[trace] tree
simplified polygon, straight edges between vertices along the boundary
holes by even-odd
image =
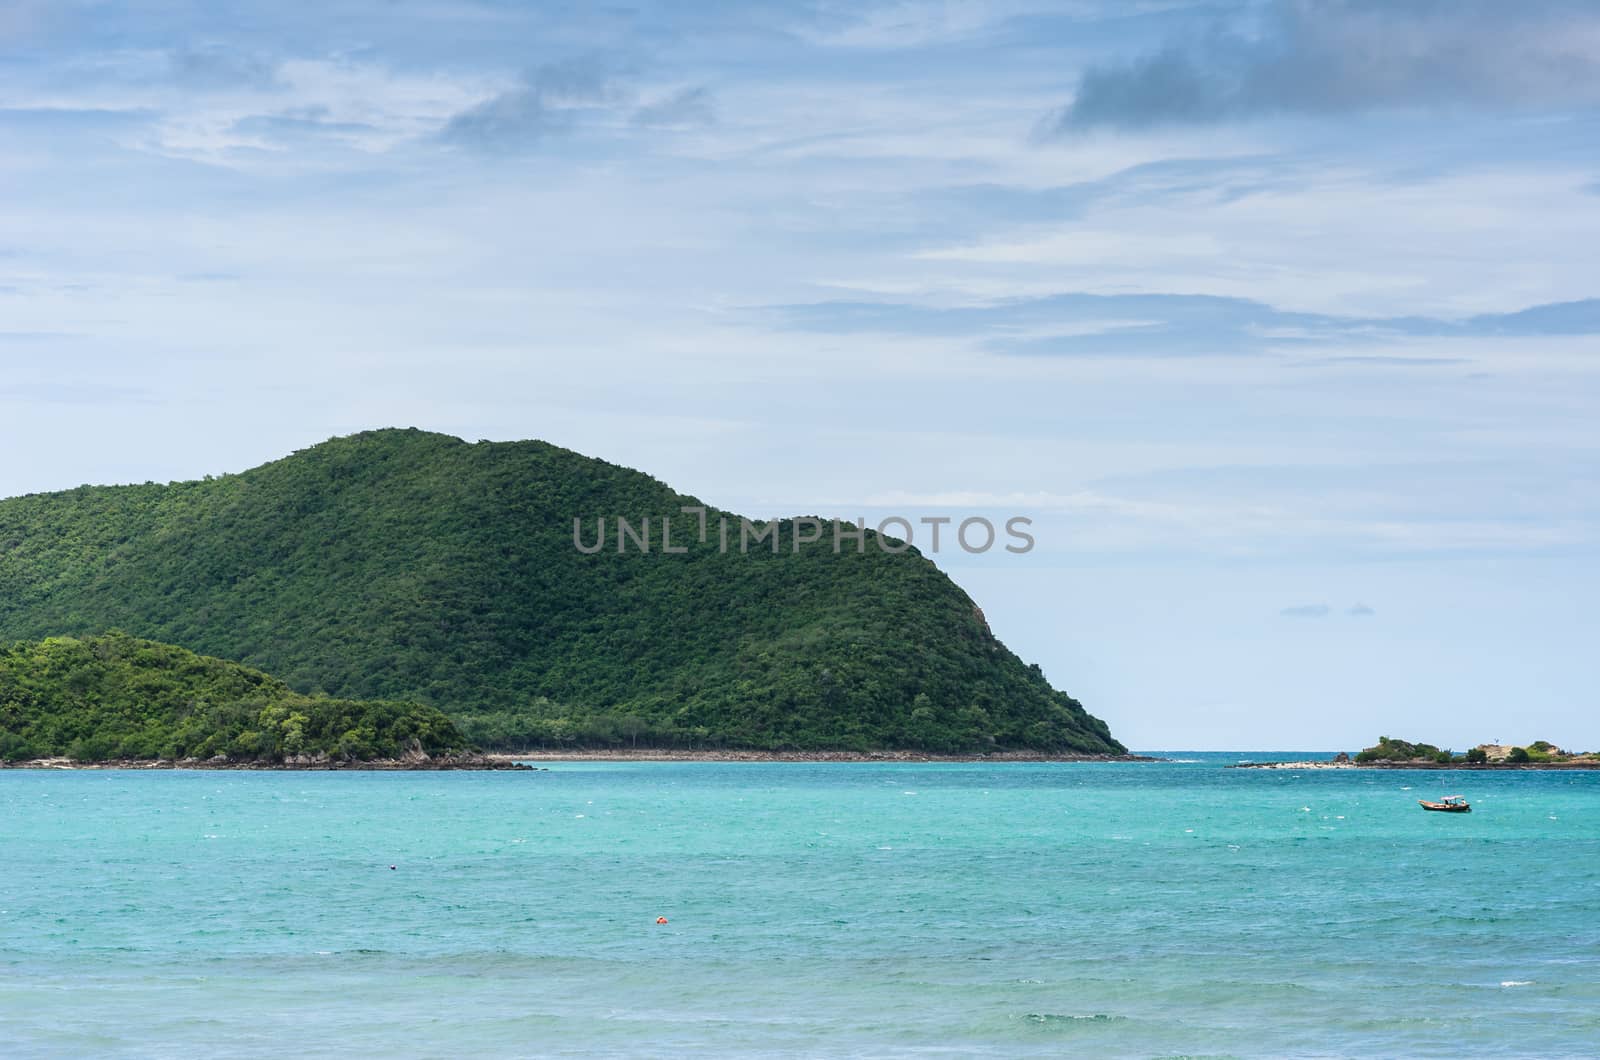
[[[302,695],[258,670],[120,634],[83,639],[57,638],[0,649],[0,756],[10,760],[65,755],[84,761],[225,756],[242,761],[280,761],[286,753],[333,754],[354,758],[393,757],[414,746],[432,754],[468,750],[467,740],[438,709],[406,702],[341,700]]]
[[[630,714],[623,717],[620,722],[620,727],[624,735],[628,737],[633,748],[637,748],[639,735],[647,728],[644,718]]]

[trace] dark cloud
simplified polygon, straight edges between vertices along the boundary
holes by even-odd
[[[200,89],[271,88],[278,84],[276,64],[256,54],[221,46],[207,46],[180,50],[170,53],[169,60],[174,78],[188,88]]]
[[[667,127],[712,124],[716,118],[714,98],[708,87],[700,86],[682,89],[656,102],[639,107],[634,113],[633,120],[636,125]]]
[[[452,116],[439,134],[447,142],[487,151],[514,151],[532,148],[551,135],[568,131],[579,112],[615,103],[622,94],[608,66],[603,61],[573,60],[542,66],[526,75],[522,84]]]
[[[375,131],[376,127],[368,123],[330,121],[328,108],[319,106],[286,109],[275,113],[246,116],[234,122],[231,128],[234,133],[259,136],[274,140],[284,141],[317,137],[348,137]]]
[[[1526,0],[1517,4],[1481,0],[1273,0],[1251,26],[1220,25],[1194,42],[1177,43],[1124,63],[1091,67],[1081,78],[1074,101],[1046,121],[1047,132],[1066,133],[1101,126],[1131,127],[1202,123],[1277,113],[1336,113],[1391,107],[1587,107],[1600,103],[1600,57],[1591,44],[1600,28],[1600,10],[1577,0]]]
[[[1332,610],[1327,604],[1312,604],[1287,607],[1280,610],[1279,614],[1284,617],[1293,618],[1323,618],[1328,616]]]
[[[1516,335],[1584,335],[1600,334],[1600,299],[1583,300],[1534,306],[1516,313],[1478,316],[1469,321],[1467,326],[1480,333]]]
[[[489,150],[520,149],[536,145],[553,132],[564,130],[567,125],[566,116],[549,108],[540,93],[530,88],[522,88],[503,93],[454,115],[445,125],[440,136],[449,143]]]

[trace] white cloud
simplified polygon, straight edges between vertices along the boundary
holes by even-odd
[[[1509,168],[1497,165],[1398,181],[1394,176],[1346,163],[1335,168],[1302,166],[1295,186],[1280,184],[1228,198],[1207,186],[1170,194],[1142,194],[1136,189],[1092,206],[1081,219],[1013,232],[967,245],[939,247],[919,254],[924,261],[968,265],[1030,284],[1046,273],[1057,288],[1105,293],[1176,292],[1256,299],[1286,310],[1371,316],[1434,315],[1449,317],[1518,310],[1531,304],[1588,298],[1596,293],[1584,248],[1600,241],[1600,211],[1584,185],[1593,178],[1588,168]]]

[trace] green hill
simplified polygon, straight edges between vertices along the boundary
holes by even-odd
[[[993,638],[973,601],[916,551],[886,555],[869,532],[864,552],[823,541],[791,552],[792,523],[783,524],[783,551],[738,551],[737,517],[713,509],[704,544],[678,508],[699,503],[645,475],[539,442],[474,443],[414,430],[383,430],[336,439],[247,472],[196,482],[77,489],[0,501],[0,641],[119,629],[263,668],[298,690],[342,697],[415,699],[445,709],[473,739],[494,746],[631,743],[691,747],[975,750],[988,747],[1122,753],[1108,729]],[[581,553],[573,544],[573,519],[618,516],[653,519],[653,551]],[[660,517],[673,516],[675,555],[659,551]],[[719,551],[716,526],[723,514],[735,521],[730,551]]]
[[[278,762],[299,757],[358,761],[456,754],[470,749],[460,730],[437,709],[412,703],[364,702],[301,695],[263,673],[238,664],[200,656],[181,648],[113,634],[85,639],[53,638],[0,651],[0,758],[10,761],[59,756],[90,762],[118,759],[208,759],[221,755],[235,762]]]

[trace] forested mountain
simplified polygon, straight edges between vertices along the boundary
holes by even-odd
[[[679,511],[698,502],[645,475],[540,442],[475,443],[415,430],[380,430],[332,440],[246,472],[203,481],[78,489],[0,501],[0,642],[117,630],[259,667],[301,692],[352,698],[409,698],[442,708],[474,739],[495,746],[631,743],[696,747],[976,750],[990,747],[1121,753],[1105,726],[994,638],[972,600],[916,550],[888,555],[872,533],[835,551],[829,530],[794,552],[795,522],[781,524],[779,552],[763,541],[741,552],[738,516],[711,509],[703,542],[696,517]],[[651,522],[650,553],[629,538],[619,552],[614,517]],[[579,541],[592,548],[598,519],[609,521],[604,548],[589,555],[575,545],[574,518],[585,521]],[[661,549],[662,517],[673,519],[674,554]],[[718,531],[721,518],[732,520],[729,547],[721,550]]]
[[[53,638],[0,651],[0,758],[14,761],[63,755],[86,763],[117,759],[228,759],[235,763],[322,760],[360,761],[457,754],[469,748],[460,730],[436,708],[413,703],[365,702],[300,695],[266,674],[235,663],[203,657],[178,647],[112,634],[85,639]]]

